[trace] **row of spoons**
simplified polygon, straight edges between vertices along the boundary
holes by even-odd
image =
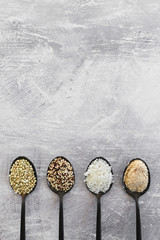
[[[92,160],[88,166],[86,170],[85,177],[85,182],[88,189],[91,192],[97,197],[97,215],[96,236],[96,240],[101,240],[101,196],[108,192],[111,188],[113,184],[113,172],[111,164],[104,158],[100,157]],[[59,195],[60,202],[59,211],[59,240],[64,240],[64,232],[63,209],[63,198],[64,194],[68,192],[73,188],[75,181],[75,175],[74,170],[70,162],[65,158],[60,156],[53,159],[50,163],[48,167],[46,176],[48,185],[50,189],[54,192]],[[28,158],[21,156],[14,160],[11,166],[9,173],[10,184],[14,191],[22,196],[21,217],[20,240],[25,240],[25,202],[26,196],[32,192],[35,188],[37,184],[37,177],[36,170],[32,162]],[[136,232],[137,240],[141,240],[141,228],[140,213],[138,201],[139,197],[143,195],[148,189],[150,185],[150,174],[149,169],[147,165],[143,160],[139,159],[133,159],[126,167],[123,174],[122,182],[125,189],[127,193],[135,199],[136,205]]]

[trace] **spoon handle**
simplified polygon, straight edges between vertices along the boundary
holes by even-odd
[[[97,197],[97,219],[96,234],[96,240],[101,240],[101,206],[100,197]]]
[[[60,196],[60,200],[59,213],[59,240],[64,240],[64,229],[63,214],[63,196]]]
[[[23,195],[22,194],[22,198],[21,213],[21,223],[20,236],[20,240],[25,240],[25,197],[27,196]]]
[[[136,234],[137,238],[135,239],[140,240],[142,240],[141,233],[141,224],[140,215],[140,211],[139,207],[138,198],[135,198],[136,206]]]

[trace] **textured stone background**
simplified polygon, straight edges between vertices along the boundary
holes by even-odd
[[[160,240],[159,222],[160,218],[160,148],[159,144],[160,136],[160,1],[146,0],[58,0],[0,0],[0,106],[1,110],[0,121],[0,212],[0,240],[18,240],[19,236],[21,198],[12,191],[8,179],[8,172],[12,161],[20,155],[24,155],[31,159],[35,165],[38,175],[38,185],[36,189],[26,200],[26,214],[27,240],[49,240],[58,239],[58,197],[48,189],[45,178],[48,165],[52,159],[58,155],[63,155],[71,161],[74,167],[76,175],[76,183],[72,191],[65,196],[64,202],[65,224],[65,240],[95,240],[96,210],[96,198],[88,192],[83,182],[83,174],[90,160],[97,156],[102,156],[108,159],[112,165],[115,175],[115,181],[112,190],[102,198],[102,233],[103,239],[118,240],[135,240],[135,201],[124,192],[121,182],[122,173],[126,165],[132,158],[139,157],[145,160],[150,167],[152,180],[150,190],[140,199],[143,239],[148,240]]]

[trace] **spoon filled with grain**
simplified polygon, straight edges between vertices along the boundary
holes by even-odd
[[[63,198],[65,194],[71,190],[74,185],[75,181],[75,176],[73,168],[70,162],[65,158],[61,156],[58,156],[51,161],[48,167],[47,174],[47,182],[50,189],[54,192],[59,195],[60,202],[59,213],[59,240],[64,240],[64,230],[63,211]]]
[[[112,167],[108,161],[104,158],[102,157],[98,157],[94,159],[93,159],[88,166],[86,171],[84,175],[85,175],[85,182],[88,190],[92,193],[97,197],[97,215],[96,234],[96,240],[101,240],[101,196],[108,192],[111,188],[113,183],[113,172]]]
[[[27,158],[23,156],[20,156],[14,160],[11,166],[9,173],[9,178],[12,189],[17,193],[21,195],[22,199],[21,214],[21,219],[20,236],[20,240],[25,240],[25,202],[26,196],[30,194],[35,188],[37,184],[37,176],[35,168],[32,162]]]
[[[148,167],[146,163],[142,159],[136,158],[138,159],[133,159],[127,166],[124,171],[122,181],[125,189],[127,193],[135,199],[136,207],[136,239],[138,240],[142,240],[141,229],[140,211],[138,202],[139,198],[140,197],[149,189],[150,183],[150,172]]]

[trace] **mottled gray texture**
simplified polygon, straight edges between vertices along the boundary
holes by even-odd
[[[52,158],[58,155],[63,155],[71,161],[74,167],[76,175],[76,183],[72,191],[65,196],[64,202],[65,224],[65,240],[95,240],[96,212],[96,198],[88,192],[83,182],[84,178],[83,174],[90,160],[97,156],[102,156],[108,159],[113,166],[115,181],[113,187],[109,193],[102,198],[102,239],[117,240],[135,240],[135,201],[124,192],[121,182],[122,173],[129,160],[136,157],[146,160],[150,168],[152,180],[150,190],[140,200],[143,240],[160,240],[160,174],[160,72],[160,2],[151,0],[76,0],[0,0],[0,106],[1,110],[0,121],[0,152],[1,158],[0,165],[0,240],[19,240],[19,233],[21,198],[14,193],[9,184],[8,173],[11,163],[18,155],[24,155],[31,159],[37,168],[38,178],[38,185],[35,191],[26,199],[26,216],[27,240],[58,240],[58,197],[47,186],[45,177],[47,167]]]

